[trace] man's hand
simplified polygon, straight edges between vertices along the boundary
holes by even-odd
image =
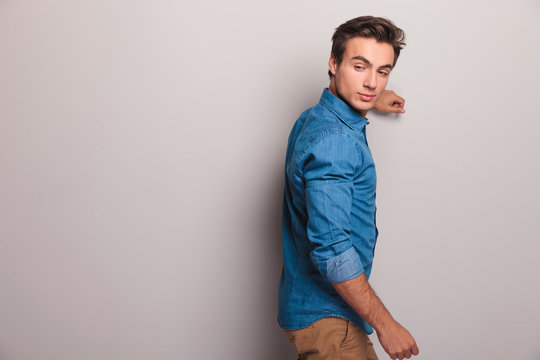
[[[393,90],[385,90],[380,96],[380,97],[374,105],[374,109],[380,112],[395,113],[403,113],[405,112],[404,108],[405,100],[401,97],[396,94]]]
[[[410,358],[413,355],[418,355],[419,351],[414,339],[409,332],[396,321],[391,321],[389,324],[381,328],[377,333],[379,341],[384,349],[393,360],[398,359]]]
[[[332,284],[336,290],[345,301],[366,321],[374,328],[381,344],[384,349],[390,356],[393,360],[398,359],[410,358],[413,355],[417,355],[419,351],[414,339],[408,331],[397,322],[396,322],[375,293],[371,288],[365,274],[364,273],[348,281]]]

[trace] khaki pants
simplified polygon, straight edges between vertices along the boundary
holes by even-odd
[[[379,360],[373,348],[373,344],[365,333],[348,320],[336,317],[324,318],[305,328],[297,330],[284,330],[290,343],[296,347],[299,360]]]

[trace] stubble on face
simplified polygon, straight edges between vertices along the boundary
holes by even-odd
[[[368,110],[372,108],[387,85],[388,79],[393,66],[394,56],[394,51],[391,45],[387,43],[378,42],[373,38],[354,37],[347,41],[345,51],[343,55],[342,62],[338,65],[332,55],[329,62],[329,69],[333,75],[330,82],[329,91],[345,102],[361,115],[366,116]]]

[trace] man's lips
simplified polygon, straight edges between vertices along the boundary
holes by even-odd
[[[366,101],[370,101],[374,99],[375,97],[375,95],[366,94],[360,93],[358,93],[359,96],[361,100]]]

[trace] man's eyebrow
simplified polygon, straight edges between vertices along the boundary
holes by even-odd
[[[363,57],[359,55],[354,57],[350,60],[360,60],[366,63],[367,65],[372,66],[372,63],[370,61]]]
[[[360,60],[367,64],[369,66],[373,66],[373,64],[368,60],[362,56],[359,55],[354,57],[350,60]],[[384,65],[379,67],[379,69],[393,69],[393,65],[391,64],[386,64]]]

